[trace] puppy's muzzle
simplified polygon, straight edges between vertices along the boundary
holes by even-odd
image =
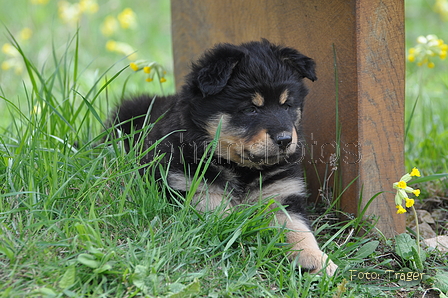
[[[281,150],[285,150],[292,141],[292,134],[289,132],[283,132],[276,135],[274,140]]]

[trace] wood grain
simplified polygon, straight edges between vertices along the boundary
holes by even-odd
[[[263,38],[295,48],[316,61],[318,81],[309,84],[310,92],[307,98],[303,122],[305,135],[309,149],[304,165],[307,172],[307,182],[312,192],[311,201],[316,200],[326,172],[331,168],[330,155],[336,152],[336,101],[334,49],[337,57],[339,112],[339,121],[341,129],[339,168],[343,187],[356,180],[345,192],[341,201],[341,209],[356,214],[359,205],[364,206],[369,198],[379,192],[392,190],[392,183],[403,175],[404,49],[404,1],[390,0],[326,1],[268,0],[249,1],[237,0],[219,1],[207,0],[171,0],[174,62],[177,87],[182,84],[184,75],[188,72],[190,61],[195,59],[206,49],[220,42],[239,43]],[[404,216],[395,214],[394,197],[393,193],[384,193],[372,202],[366,213],[381,216],[377,226],[387,237],[404,231]],[[363,200],[359,202],[361,191]]]

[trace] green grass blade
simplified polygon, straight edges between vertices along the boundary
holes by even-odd
[[[419,177],[414,179],[409,182],[409,184],[416,183],[421,183],[438,180],[448,177],[448,173],[438,173],[440,174],[435,174],[422,177]]]

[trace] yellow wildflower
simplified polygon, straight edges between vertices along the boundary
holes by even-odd
[[[58,4],[58,10],[59,16],[64,22],[69,24],[72,25],[76,25],[79,21],[81,14],[80,4],[78,3],[74,3],[72,4],[66,1],[59,1]]]
[[[79,4],[81,13],[82,12],[84,12],[92,14],[97,12],[99,10],[99,6],[96,0],[80,0]]]
[[[109,36],[113,34],[118,28],[118,21],[112,16],[107,16],[101,25],[101,31],[104,36]]]
[[[448,1],[446,0],[436,0],[436,2],[434,6],[434,10],[437,14],[438,12],[442,18],[443,19],[447,21],[448,21]]]
[[[166,72],[162,66],[156,62],[150,62],[146,60],[137,60],[139,61],[131,62],[129,67],[135,71],[138,71],[143,70],[143,72],[148,75],[145,79],[146,82],[152,82],[154,79],[155,74],[159,77],[159,82],[162,83],[166,82],[168,80],[162,75],[166,74]]]
[[[126,43],[112,40],[110,40],[106,42],[106,49],[109,51],[114,52],[128,56],[127,58],[130,60],[134,60],[137,58],[137,54],[135,53],[135,49],[130,45]]]
[[[117,18],[120,24],[124,29],[135,28],[136,26],[136,15],[133,10],[129,8],[125,8],[118,16]]]
[[[406,202],[405,205],[408,209],[409,208],[413,206],[414,204],[414,199],[406,198],[405,201]]]
[[[406,182],[404,181],[399,181],[397,185],[399,188],[405,189],[407,186]]]
[[[401,214],[406,213],[406,210],[400,205],[396,205],[396,207],[398,210],[397,209],[397,214]]]
[[[20,55],[20,54],[14,46],[9,43],[5,43],[2,47],[2,52],[6,54],[9,58],[1,63],[1,69],[4,70],[14,69],[15,73],[19,75],[23,72],[24,67],[24,63]]]
[[[432,58],[438,55],[441,60],[445,59],[447,55],[448,45],[444,43],[443,39],[439,39],[436,35],[431,34],[426,36],[419,36],[417,39],[417,45],[409,49],[408,61],[412,62],[416,62],[418,66],[426,65],[430,68],[435,68],[435,63]]]
[[[130,64],[130,68],[135,71],[138,71],[139,69],[138,65],[136,63],[132,62]]]
[[[11,44],[7,43],[5,43],[2,47],[2,52],[11,56],[15,56],[17,52],[17,51]]]
[[[410,176],[413,176],[420,177],[421,175],[419,171],[415,166],[411,171]]]
[[[418,169],[414,167],[410,173],[407,173],[401,177],[400,181],[393,183],[393,188],[397,190],[395,197],[395,204],[397,208],[397,214],[401,214],[407,211],[402,207],[403,200],[405,200],[405,205],[408,209],[414,205],[414,199],[408,198],[408,193],[413,193],[417,198],[420,194],[420,190],[411,188],[406,184],[415,176],[420,177],[420,173]]]
[[[20,31],[19,36],[21,40],[27,40],[31,38],[32,34],[32,30],[30,28],[26,27]]]
[[[107,50],[112,52],[115,51],[116,47],[116,41],[112,40],[108,40],[106,43],[106,48]]]
[[[1,69],[7,71],[5,70],[9,70],[12,66],[10,62],[8,61],[10,60],[5,60],[7,61],[3,61],[1,65]]]

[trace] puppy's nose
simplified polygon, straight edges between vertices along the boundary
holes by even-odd
[[[292,134],[290,133],[284,132],[277,135],[275,140],[280,149],[285,150],[287,146],[291,143],[292,139]]]

